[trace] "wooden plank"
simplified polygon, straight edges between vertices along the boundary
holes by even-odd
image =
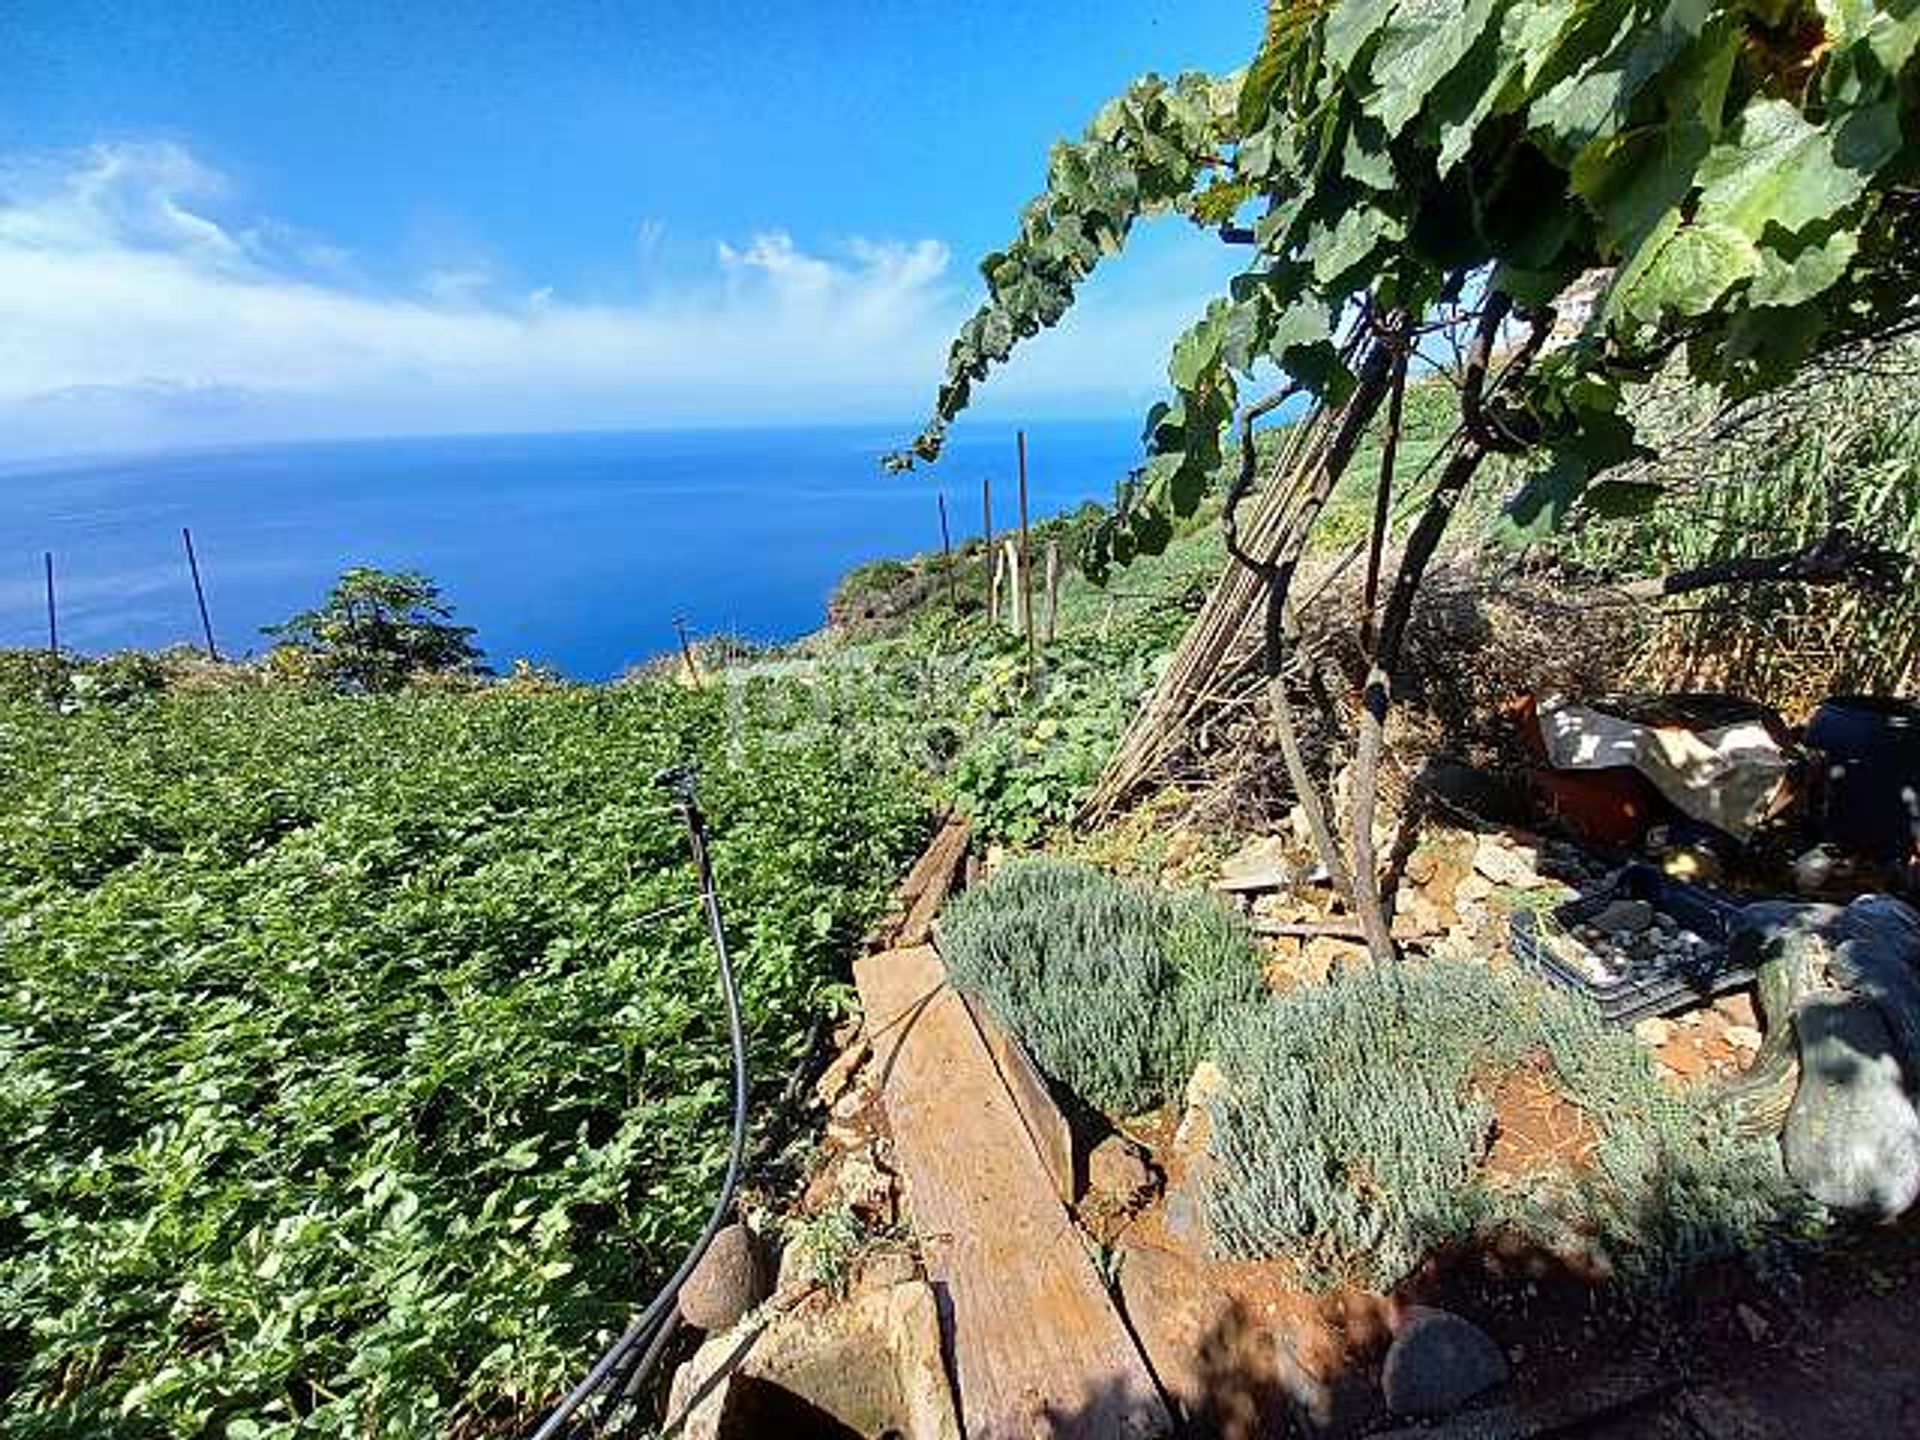
[[[956,872],[969,854],[970,823],[961,815],[949,812],[932,839],[894,891],[888,911],[870,928],[863,941],[863,948],[869,951],[883,950],[903,944],[924,944],[933,922],[955,882]]]
[[[939,914],[962,871],[970,842],[970,826],[964,818],[956,816],[929,849],[928,856],[932,860],[919,893],[913,901],[896,937],[896,946],[909,947],[925,944],[930,937],[932,923]]]
[[[894,898],[904,904],[909,903],[919,896],[940,861],[943,845],[948,842],[949,834],[958,825],[963,827],[966,823],[963,817],[950,813],[943,819],[932,840],[895,889]]]
[[[975,997],[963,996],[966,1006],[1011,1097],[1025,1129],[1063,1204],[1071,1205],[1078,1197],[1076,1162],[1070,1125],[1055,1103],[1046,1082],[1016,1038]]]
[[[1171,1434],[1171,1420],[1141,1356],[1103,1288],[961,997],[946,985],[944,965],[929,946],[865,956],[854,964],[898,1161],[908,1184],[909,1208],[943,1312],[964,1430],[971,1440],[1093,1440],[1100,1436],[1142,1440]]]

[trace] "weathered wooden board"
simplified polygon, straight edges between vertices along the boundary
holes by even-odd
[[[865,938],[864,948],[871,951],[924,943],[950,891],[962,880],[970,852],[970,825],[964,816],[950,813],[893,893],[888,912],[876,922]]]
[[[1071,1205],[1077,1198],[1077,1172],[1071,1127],[1053,1100],[1045,1081],[1023,1048],[982,1003],[969,996],[963,998],[1014,1104],[1024,1127],[1052,1181],[1059,1200]]]
[[[932,948],[921,946],[863,957],[855,968],[898,1160],[907,1182],[910,1210],[942,1308],[964,1429],[971,1440],[1095,1440],[1140,1440],[1171,1434],[1172,1423],[1144,1362],[1100,1283],[963,1000],[947,985],[944,967]]]
[[[939,914],[956,882],[961,876],[971,837],[970,826],[964,817],[950,819],[922,859],[927,866],[919,891],[913,899],[895,943],[903,948],[927,943],[933,921]]]
[[[932,840],[896,887],[893,897],[904,904],[910,904],[925,888],[929,878],[940,862],[941,849],[951,830],[957,825],[965,825],[964,818],[948,813],[936,831]]]

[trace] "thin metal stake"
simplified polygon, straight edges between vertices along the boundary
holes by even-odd
[[[202,581],[190,529],[183,525],[182,534],[202,625],[208,659],[218,662],[219,657],[212,630]]]
[[[48,648],[50,656],[57,659],[60,651],[57,623],[53,552],[47,551],[44,556],[45,587],[48,623]]]
[[[946,575],[948,600],[950,608],[954,608],[956,604],[954,568],[948,517],[943,492],[937,494],[943,550],[943,558]]]

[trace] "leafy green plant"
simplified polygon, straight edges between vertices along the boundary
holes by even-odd
[[[1662,1088],[1633,1038],[1607,1026],[1591,1007],[1524,977],[1469,961],[1429,961],[1356,971],[1236,1012],[1217,1038],[1217,1051],[1232,1088],[1214,1104],[1207,1206],[1216,1243],[1236,1256],[1288,1256],[1310,1283],[1391,1287],[1438,1247],[1470,1241],[1502,1228],[1520,1231],[1563,1253],[1608,1265],[1631,1285],[1665,1285],[1706,1260],[1757,1251],[1804,1228],[1810,1213],[1784,1176],[1776,1146],[1734,1136],[1697,1104]],[[1490,1089],[1499,1078],[1525,1067],[1542,1068],[1570,1103],[1586,1111],[1600,1138],[1591,1170],[1541,1177],[1532,1189],[1495,1188],[1481,1170],[1495,1123]]]
[[[1081,1099],[1112,1113],[1138,1113],[1178,1096],[1224,1015],[1264,992],[1264,982],[1250,936],[1238,917],[1211,897],[1116,879],[1084,863],[1035,857],[1011,862],[986,885],[963,894],[951,905],[944,927],[944,951],[955,985],[980,997],[1027,1046],[1039,1066]]]
[[[600,689],[527,685],[347,698],[271,685],[164,693],[144,703],[59,713],[36,702],[0,701],[0,1375],[0,1435],[410,1435],[518,1431],[612,1337],[698,1229],[725,1159],[728,1061],[713,964],[677,824],[649,779],[666,762],[697,760],[744,997],[758,1097],[785,1083],[817,1013],[842,994],[844,957],[927,832],[927,791],[891,750],[850,741],[867,727],[856,695],[794,698],[792,682],[761,681],[732,696],[655,683]]]
[[[846,1205],[837,1205],[791,1227],[787,1243],[798,1247],[810,1276],[833,1296],[845,1298],[851,1284],[854,1265],[867,1235],[857,1215]]]
[[[344,572],[322,605],[262,631],[283,648],[299,653],[316,677],[343,689],[371,693],[393,692],[418,675],[472,673],[480,667],[481,653],[472,643],[473,628],[452,623],[452,608],[442,600],[438,586],[419,572],[390,573],[367,567],[353,567]]]
[[[1598,473],[1634,454],[1636,435],[1621,411],[1621,387],[1674,356],[1697,379],[1749,392],[1781,383],[1810,355],[1908,325],[1920,298],[1920,213],[1912,203],[1920,19],[1910,7],[1825,0],[1473,0],[1452,7],[1421,0],[1273,0],[1263,41],[1245,71],[1142,78],[1100,109],[1082,137],[1052,147],[1046,191],[1026,206],[1013,241],[981,262],[988,296],[954,339],[930,423],[897,464],[938,457],[948,425],[1017,345],[1063,317],[1083,280],[1147,217],[1176,213],[1205,226],[1239,222],[1249,243],[1247,269],[1174,344],[1167,371],[1175,395],[1147,417],[1147,477],[1099,536],[1094,568],[1165,548],[1174,517],[1193,513],[1224,461],[1223,437],[1246,381],[1273,365],[1322,401],[1338,402],[1356,386],[1339,333],[1351,318],[1424,320],[1465,304],[1485,304],[1496,328],[1508,305],[1538,314],[1583,275],[1606,270],[1575,340],[1521,371],[1493,417],[1471,416],[1478,451],[1533,447],[1549,455],[1513,502],[1523,522],[1557,522]]]

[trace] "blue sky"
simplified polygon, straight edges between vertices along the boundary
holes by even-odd
[[[0,444],[16,453],[300,436],[917,417],[937,377],[944,340],[978,294],[974,258],[1006,240],[1019,207],[1042,183],[1046,148],[1141,70],[1232,69],[1253,50],[1262,7],[1232,3],[491,5],[0,3],[8,72],[0,97]],[[1137,409],[1158,391],[1167,341],[1231,270],[1233,255],[1175,222],[1155,230],[986,396],[990,413],[1101,414]]]

